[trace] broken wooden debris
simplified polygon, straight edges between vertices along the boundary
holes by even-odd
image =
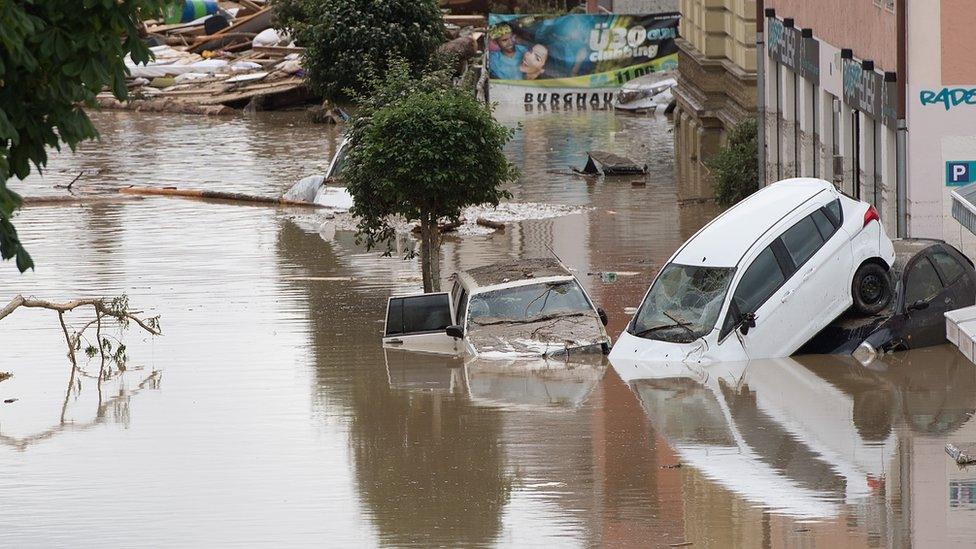
[[[647,174],[647,165],[638,165],[634,160],[612,153],[604,151],[587,151],[588,158],[586,165],[581,169],[572,168],[575,172],[588,175],[603,175],[610,176],[643,174]]]

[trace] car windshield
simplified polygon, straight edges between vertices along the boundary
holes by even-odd
[[[331,171],[327,175],[328,178],[337,179],[339,178],[347,163],[349,147],[348,146],[348,142],[344,141],[340,144],[339,149],[336,154]]]
[[[671,263],[666,266],[656,280],[640,308],[631,330],[632,334],[650,339],[674,342],[690,342],[706,334],[713,329],[723,304],[735,268],[722,268],[680,265]]]
[[[493,324],[533,322],[549,318],[585,314],[594,314],[593,309],[578,283],[573,281],[534,284],[485,292],[472,296],[468,305],[468,322],[484,326]]]

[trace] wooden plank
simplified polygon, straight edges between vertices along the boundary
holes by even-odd
[[[271,7],[265,7],[256,14],[235,20],[233,24],[211,35],[205,40],[198,41],[188,50],[192,53],[199,53],[208,49],[214,49],[223,43],[222,38],[229,34],[252,33],[256,34],[270,27],[273,14]]]
[[[293,53],[303,53],[306,49],[303,47],[275,46],[254,46],[251,51],[258,53],[274,55],[287,55]]]
[[[486,26],[486,19],[484,16],[476,15],[444,15],[444,22],[457,25],[461,27],[471,26],[476,27],[482,27]]]

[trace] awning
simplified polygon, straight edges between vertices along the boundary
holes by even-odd
[[[962,225],[972,233],[976,235],[976,184],[970,184],[951,191],[952,203],[952,216]]]

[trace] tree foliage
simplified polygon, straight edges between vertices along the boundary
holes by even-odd
[[[33,267],[32,259],[21,243],[11,220],[22,199],[6,185],[10,177],[25,178],[33,166],[40,171],[47,161],[47,146],[60,150],[62,142],[73,150],[79,142],[97,137],[97,132],[81,107],[86,104],[93,105],[96,94],[107,84],[118,99],[126,98],[124,56],[130,52],[135,61],[147,61],[151,53],[139,40],[138,31],[142,19],[159,15],[166,0],[0,0],[0,255],[4,259],[16,258],[17,267],[22,272]]]
[[[314,91],[330,99],[342,98],[347,95],[347,90],[364,90],[363,67],[369,65],[384,68],[385,62],[393,56],[406,60],[417,75],[445,39],[443,21],[437,0],[274,0],[278,27],[289,30],[294,38],[305,48],[303,64],[308,74],[308,81]]]
[[[720,204],[727,205],[735,204],[758,189],[758,168],[757,123],[755,119],[749,118],[735,126],[730,133],[726,147],[705,161],[706,165],[711,171],[714,183],[714,191],[716,199]]]
[[[503,149],[515,132],[494,120],[490,107],[476,100],[469,92],[451,86],[449,69],[429,70],[420,78],[411,78],[409,65],[403,61],[391,61],[383,74],[372,69],[369,88],[360,99],[360,110],[350,129],[351,149],[343,177],[354,200],[352,212],[358,219],[358,233],[369,249],[385,243],[390,254],[397,219],[421,223],[421,253],[426,291],[438,286],[439,220],[458,221],[464,208],[485,203],[495,205],[502,199],[511,197],[502,185],[518,178],[518,169],[506,159]]]

